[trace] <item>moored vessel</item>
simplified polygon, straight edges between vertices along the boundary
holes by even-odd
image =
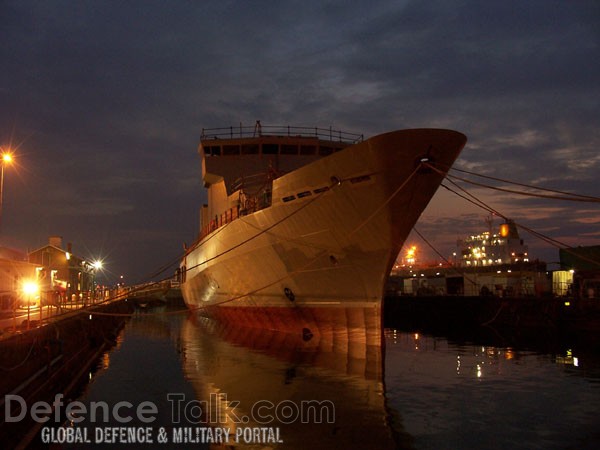
[[[466,142],[466,137],[459,132],[439,129],[414,129],[389,132],[364,140],[362,136],[329,129],[286,127],[264,127],[258,121],[255,127],[224,128],[203,130],[199,150],[202,160],[202,178],[208,193],[208,203],[201,208],[201,229],[199,239],[188,248],[180,264],[181,291],[188,307],[219,317],[243,318],[245,325],[284,330],[308,327],[306,317],[327,315],[327,308],[337,307],[380,310],[384,284],[402,244]]]

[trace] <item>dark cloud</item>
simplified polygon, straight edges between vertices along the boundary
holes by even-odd
[[[198,223],[197,209],[204,200],[196,149],[201,128],[251,122],[260,118],[264,123],[333,126],[370,135],[398,128],[421,126],[450,127],[466,133],[470,140],[456,167],[496,176],[593,195],[600,195],[596,181],[599,164],[599,36],[600,10],[597,2],[516,1],[443,1],[345,2],[260,1],[184,2],[6,1],[1,3],[0,144],[16,146],[20,167],[7,169],[2,237],[5,242],[31,248],[43,244],[49,234],[61,234],[89,256],[109,253],[113,272],[139,279],[178,255],[184,241],[193,241]],[[519,222],[544,227],[551,235],[582,244],[600,243],[596,210],[590,205],[568,205],[476,190],[488,201]],[[444,191],[431,203],[419,227],[448,252],[460,233],[482,230],[485,213]]]

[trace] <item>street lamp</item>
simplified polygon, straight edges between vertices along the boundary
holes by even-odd
[[[96,273],[103,268],[103,262],[100,260],[95,260],[92,264],[93,269],[92,290],[92,298],[95,303],[96,300]]]
[[[0,172],[0,231],[1,229],[2,213],[3,201],[3,197],[4,175],[4,168],[6,164],[11,164],[13,159],[11,153],[7,152],[2,152],[2,155],[0,165],[1,167]]]
[[[29,280],[25,280],[23,283],[22,289],[25,299],[27,303],[27,330],[30,326],[30,313],[32,298],[33,297],[35,301],[35,296],[39,294],[39,286],[36,281]],[[41,300],[40,302],[40,320],[41,318]]]

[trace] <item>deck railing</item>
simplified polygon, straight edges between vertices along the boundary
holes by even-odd
[[[346,132],[339,130],[335,130],[331,127],[327,128],[311,127],[281,126],[263,126],[258,121],[255,125],[249,126],[243,126],[243,125],[217,128],[202,128],[201,140],[210,139],[228,139],[270,136],[307,137],[311,137],[331,141],[351,143],[357,143],[363,141],[363,135],[359,134]]]
[[[200,241],[209,234],[216,230],[222,226],[227,224],[238,218],[240,215],[239,207],[232,207],[227,210],[220,215],[216,215],[214,219],[210,220],[208,224],[204,225],[198,238],[196,242]]]

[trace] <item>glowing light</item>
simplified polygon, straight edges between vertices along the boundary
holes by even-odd
[[[406,257],[406,262],[409,264],[414,264],[416,260],[416,257],[417,247],[413,245],[407,250]]]
[[[99,270],[103,268],[103,265],[102,261],[98,260],[97,260],[93,262],[92,265],[94,269]]]
[[[33,281],[29,280],[23,282],[23,284],[22,289],[24,294],[29,296],[37,294],[39,291],[39,287],[37,283]]]
[[[13,159],[11,154],[9,153],[3,153],[2,155],[2,159],[3,163],[11,163]]]

